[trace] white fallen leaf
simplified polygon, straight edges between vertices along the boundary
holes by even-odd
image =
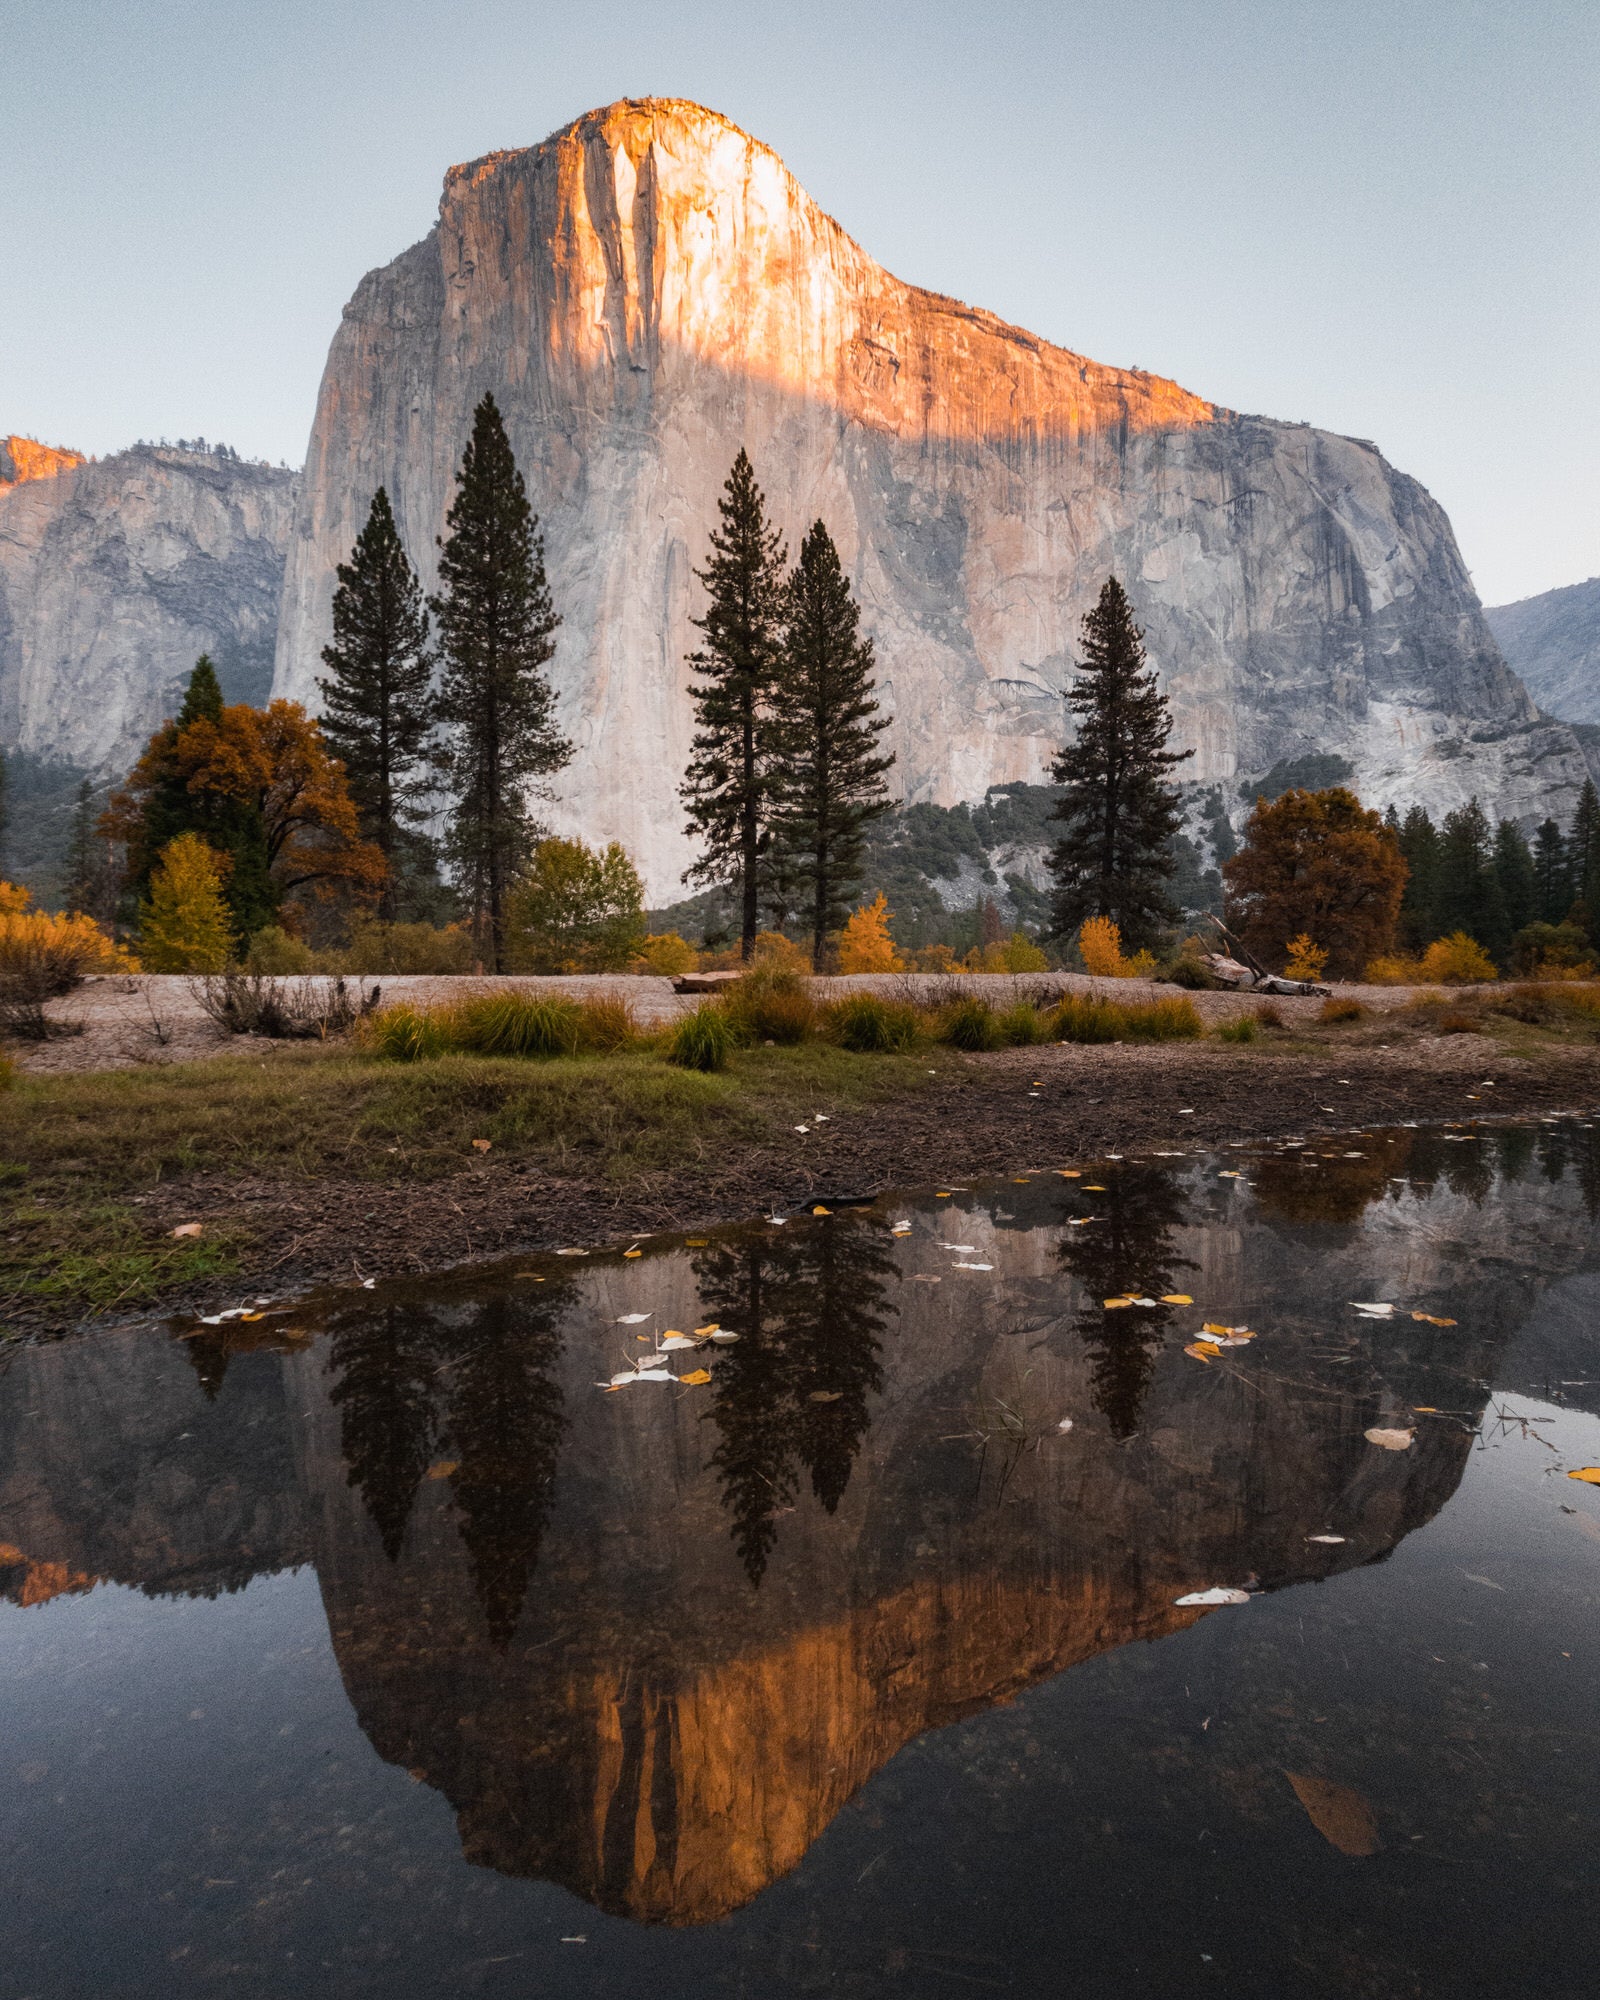
[[[630,1325],[640,1324],[653,1316],[653,1312],[638,1312],[622,1315],[616,1320],[615,1324]]]
[[[635,1379],[639,1381],[664,1382],[670,1382],[676,1379],[670,1369],[642,1369],[637,1371]]]
[[[1249,1602],[1250,1594],[1244,1590],[1222,1587],[1213,1587],[1208,1589],[1184,1595],[1174,1600],[1175,1605],[1182,1607],[1202,1606],[1240,1605]]]
[[[960,1270],[991,1271],[994,1267],[990,1262],[958,1261],[953,1268]]]
[[[830,1122],[828,1116],[823,1114],[813,1114],[812,1123],[819,1123]]]
[[[1349,1304],[1356,1310],[1370,1316],[1388,1317],[1394,1313],[1395,1307],[1392,1303],[1378,1302],[1353,1302]]]
[[[976,1250],[977,1246],[966,1244],[955,1244],[947,1243],[940,1246],[944,1250],[954,1253],[963,1254],[973,1254]]]
[[[208,1326],[216,1326],[224,1323],[225,1315],[219,1314],[203,1316],[198,1323]]]
[[[663,1338],[659,1344],[659,1351],[667,1352],[693,1348],[698,1344],[692,1336],[681,1333],[672,1333]]]
[[[793,1128],[796,1132],[804,1135],[809,1133],[810,1127],[804,1124],[799,1124]]]
[[[788,1218],[784,1216],[776,1215],[771,1215],[767,1219],[770,1224],[776,1226],[783,1226],[786,1222]]]
[[[1064,1434],[1071,1431],[1074,1420],[1069,1417],[1064,1417],[1058,1422],[1057,1429],[1058,1433]]]
[[[738,1340],[740,1335],[736,1332],[719,1328],[708,1337],[713,1341],[720,1344],[727,1344]]]
[[[629,1369],[614,1374],[610,1379],[608,1384],[599,1386],[619,1387],[625,1386],[637,1380],[638,1376],[636,1371]]]
[[[1408,1449],[1413,1442],[1414,1434],[1413,1430],[1374,1427],[1366,1430],[1363,1435],[1370,1442],[1386,1450],[1397,1451]]]
[[[366,1278],[361,1281],[363,1289],[374,1289],[376,1284],[375,1278]]]
[[[1306,1537],[1305,1539],[1310,1542],[1333,1545],[1343,1545],[1347,1539],[1343,1536],[1330,1534],[1320,1534]]]
[[[197,1221],[182,1224],[175,1227],[169,1232],[172,1238],[197,1238],[201,1236],[203,1231],[203,1224]]]
[[[555,1254],[566,1257],[581,1257],[591,1254],[584,1248],[561,1248]]]

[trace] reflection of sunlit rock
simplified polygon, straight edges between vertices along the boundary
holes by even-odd
[[[733,454],[745,445],[791,547],[819,513],[827,520],[862,599],[893,719],[896,778],[910,798],[952,803],[1009,780],[1042,780],[1059,740],[1080,622],[1113,567],[1127,581],[1199,780],[1227,780],[1312,748],[1350,756],[1365,798],[1453,805],[1476,790],[1521,813],[1582,784],[1582,756],[1567,727],[1543,722],[1499,658],[1442,511],[1365,442],[1228,412],[1144,370],[1106,366],[888,274],[816,206],[772,152],[709,110],[677,100],[641,100],[591,112],[537,147],[491,155],[448,172],[435,229],[357,288],[331,346],[312,434],[279,631],[277,691],[313,701],[335,577],[382,482],[414,557],[429,576],[474,402],[493,390],[548,536],[553,593],[563,617],[553,669],[576,759],[558,783],[558,813],[588,837],[621,838],[660,898],[675,892],[687,855],[675,789],[693,733],[685,667],[707,535]]]

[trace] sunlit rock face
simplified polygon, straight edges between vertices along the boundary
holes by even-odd
[[[210,652],[230,697],[261,700],[268,690],[296,475],[203,452],[143,446],[91,463],[69,453],[18,454],[26,440],[9,439],[0,461],[0,744],[52,760],[121,773],[134,760],[150,732],[172,712],[198,653]],[[6,482],[7,465],[21,476]]]
[[[473,405],[493,390],[545,527],[561,630],[554,670],[576,759],[560,779],[556,820],[593,838],[622,838],[662,897],[688,859],[675,790],[690,748],[687,654],[716,499],[736,450],[746,446],[791,548],[819,514],[837,538],[876,643],[905,797],[951,804],[1003,781],[1042,779],[1061,736],[1080,620],[1111,570],[1125,581],[1169,688],[1193,777],[1233,781],[1310,750],[1343,752],[1368,799],[1450,806],[1476,792],[1519,815],[1571,803],[1583,770],[1569,731],[1541,722],[1490,637],[1442,510],[1367,443],[1222,410],[1158,377],[1098,364],[886,273],[815,205],[771,152],[710,111],[675,100],[644,100],[593,112],[533,149],[495,154],[448,173],[437,225],[423,241],[361,283],[334,338],[322,386],[288,568],[277,658],[277,691],[310,700],[335,580],[378,484],[387,485],[412,554],[429,579]]]
[[[35,480],[52,478],[83,463],[83,455],[67,449],[45,445],[35,440],[12,434],[0,437],[0,495],[14,486]]]

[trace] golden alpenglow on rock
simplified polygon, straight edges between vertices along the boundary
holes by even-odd
[[[434,230],[356,289],[328,358],[288,552],[275,691],[312,702],[335,576],[381,484],[427,585],[473,406],[492,391],[546,533],[552,594],[563,619],[551,672],[575,755],[557,786],[556,831],[623,842],[655,899],[674,895],[690,855],[675,794],[693,733],[687,671],[705,544],[726,470],[743,446],[786,538],[826,520],[874,643],[897,780],[908,799],[950,804],[1012,780],[1042,781],[1061,738],[1079,624],[1111,571],[1124,580],[1199,782],[1232,781],[1313,749],[1348,757],[1364,802],[1450,808],[1478,792],[1507,815],[1570,810],[1584,771],[1571,731],[1542,719],[1495,649],[1442,509],[1367,443],[1226,410],[1142,370],[1101,366],[971,307],[895,280],[820,211],[772,152],[710,110],[649,98],[593,111],[540,144],[451,169]]]

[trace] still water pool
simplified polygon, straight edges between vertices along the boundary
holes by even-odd
[[[0,1994],[20,1996],[675,1995],[1594,1995],[1600,1991],[1600,1486],[1570,1475],[1600,1463],[1600,1130],[1575,1122],[1368,1132],[1226,1152],[1038,1162],[1015,1176],[582,1257],[541,1257],[262,1309],[260,1317],[114,1332],[0,1359]]]

